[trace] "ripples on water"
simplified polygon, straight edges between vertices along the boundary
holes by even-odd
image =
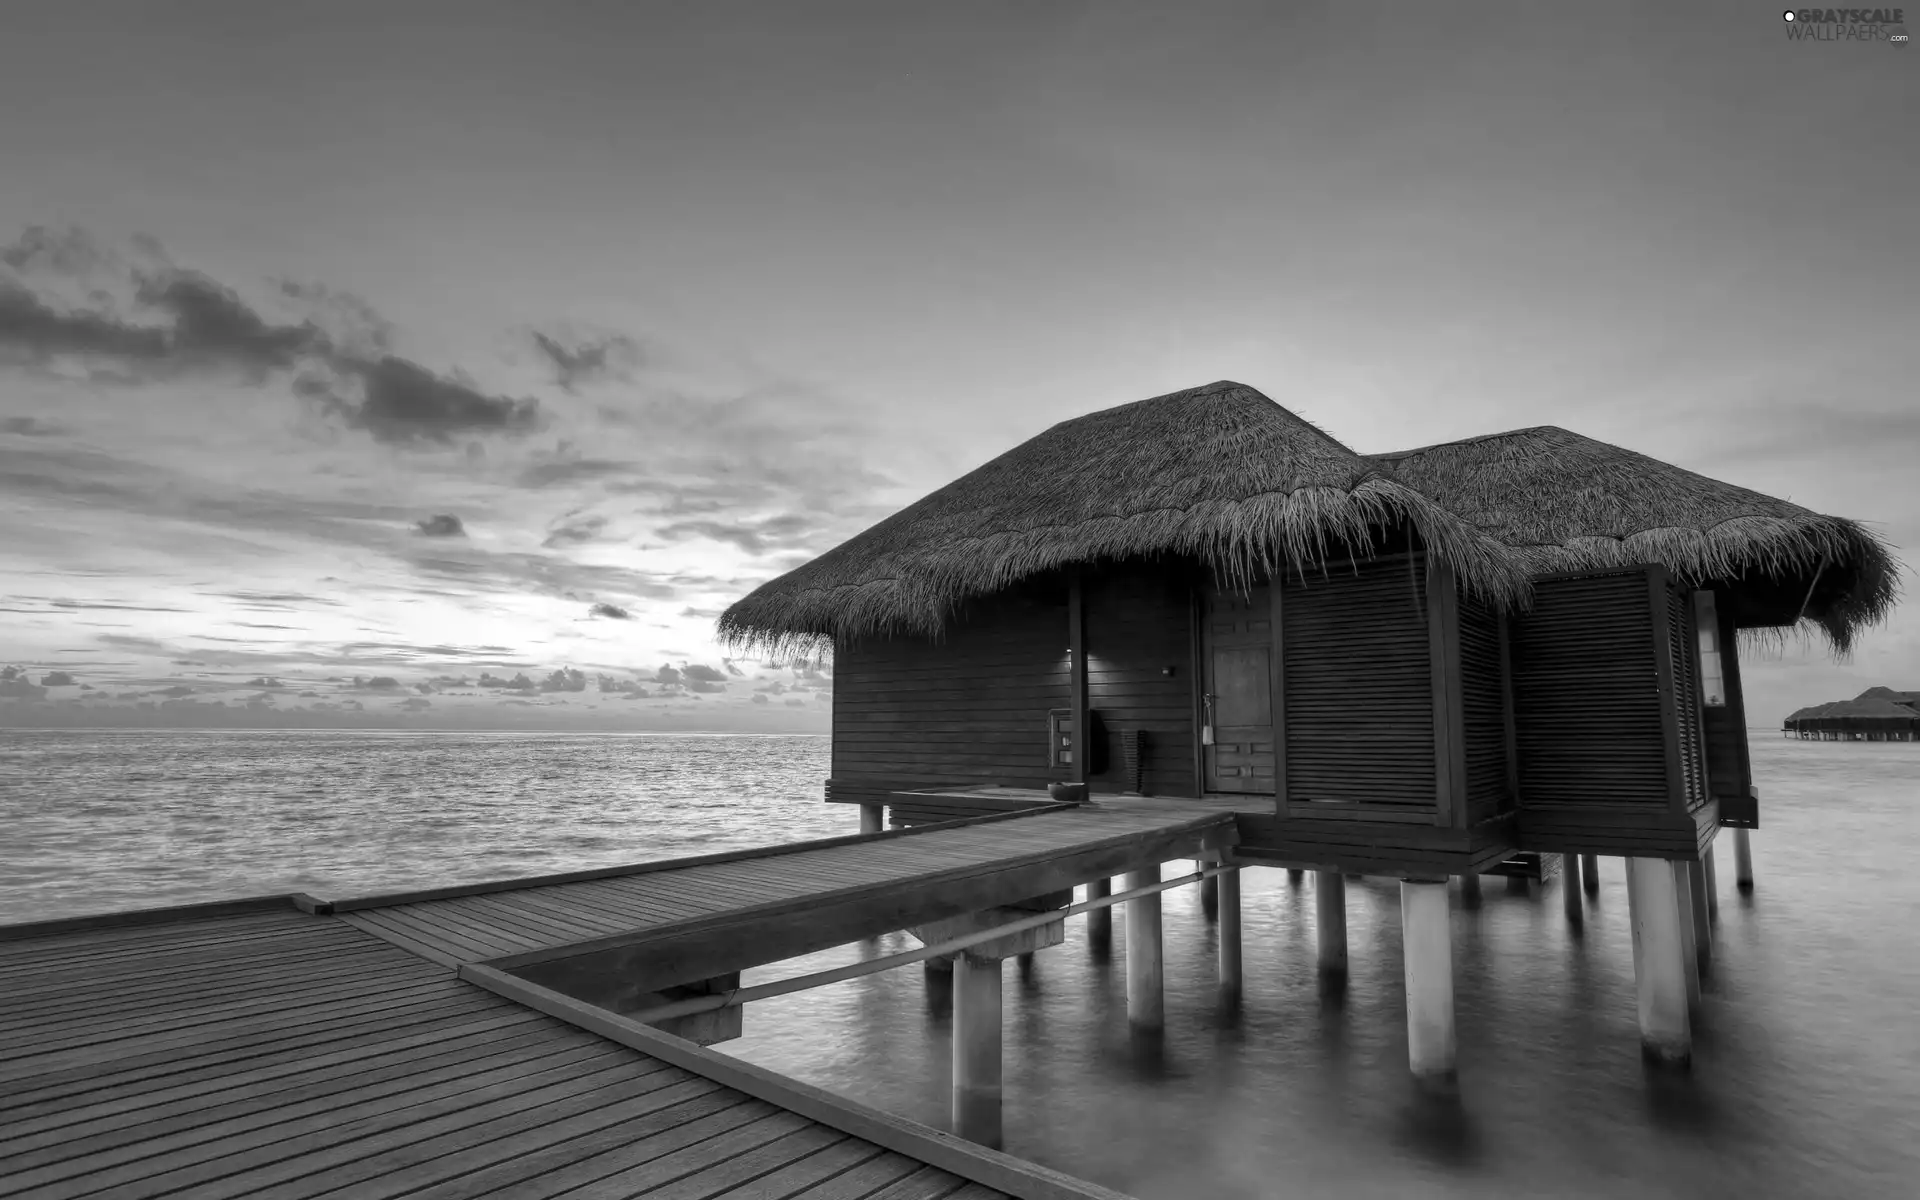
[[[1920,1197],[1920,745],[1788,742],[1756,730],[1753,747],[1766,827],[1753,836],[1757,891],[1740,897],[1723,844],[1719,925],[1691,1077],[1648,1075],[1639,1060],[1623,868],[1608,858],[1579,936],[1569,935],[1555,882],[1518,897],[1490,880],[1481,910],[1454,914],[1461,1096],[1457,1106],[1420,1101],[1407,1082],[1397,892],[1392,880],[1349,882],[1352,975],[1343,1000],[1323,999],[1313,972],[1313,893],[1269,869],[1245,872],[1245,1005],[1237,1021],[1214,1010],[1211,935],[1192,888],[1166,897],[1167,1035],[1156,1047],[1129,1038],[1124,1003],[1124,920],[1116,920],[1112,962],[1093,962],[1078,918],[1027,978],[1006,970],[1006,1121],[1010,1151],[1144,1197],[1464,1197],[1496,1194],[1616,1197]],[[818,802],[828,763],[824,738],[311,733],[0,733],[0,920],[296,889],[329,896],[611,864],[851,831],[851,813]],[[915,967],[751,1005],[732,1053],[943,1128],[947,1118],[949,1007]],[[752,982],[911,947],[895,936],[749,972]]]

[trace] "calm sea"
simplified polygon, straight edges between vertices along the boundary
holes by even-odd
[[[1153,1043],[1129,1037],[1124,1006],[1124,922],[1116,921],[1114,960],[1093,960],[1079,919],[1027,976],[1006,972],[1008,1149],[1143,1197],[1477,1197],[1524,1194],[1621,1197],[1920,1197],[1920,744],[1800,743],[1755,730],[1753,747],[1766,827],[1753,836],[1757,890],[1739,896],[1725,844],[1714,960],[1690,1078],[1649,1075],[1638,1058],[1624,875],[1617,860],[1602,860],[1602,889],[1577,935],[1563,921],[1556,882],[1517,896],[1490,880],[1481,910],[1455,912],[1461,1090],[1457,1105],[1422,1100],[1406,1082],[1396,885],[1386,879],[1349,883],[1352,977],[1343,997],[1322,996],[1314,975],[1312,889],[1291,887],[1283,871],[1249,870],[1245,882],[1246,1005],[1236,1019],[1214,1009],[1211,931],[1190,888],[1167,898],[1167,1036]],[[818,737],[0,731],[0,921],[298,889],[328,896],[580,868],[852,831],[852,813],[819,803],[828,745]],[[945,1125],[949,1008],[917,966],[753,1005],[730,1052],[937,1126]],[[897,935],[749,973],[759,980],[907,948]]]

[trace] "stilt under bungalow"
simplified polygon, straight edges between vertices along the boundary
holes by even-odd
[[[1711,842],[1703,853],[1704,878],[1708,917],[1710,921],[1717,921],[1718,913],[1718,890],[1715,847]]]
[[[1348,971],[1348,947],[1344,877],[1339,870],[1322,870],[1315,871],[1316,895],[1317,965],[1322,977],[1332,980],[1344,980]]]
[[[1103,959],[1110,955],[1112,936],[1112,907],[1094,909],[1087,914],[1087,935],[1090,949],[1096,958]],[[1086,883],[1086,898],[1090,901],[1107,897],[1112,894],[1110,877],[1103,876]]]
[[[1158,1032],[1164,1028],[1164,962],[1161,894],[1156,893],[1126,901],[1126,992],[1129,1024],[1138,1032]],[[1159,863],[1129,871],[1125,881],[1128,890],[1152,886],[1162,881]]]
[[[1661,859],[1631,858],[1626,860],[1638,1013],[1643,1053],[1650,1060],[1666,1065],[1689,1066],[1692,1049],[1689,996],[1679,899],[1670,862]]]
[[[1219,997],[1223,1006],[1231,1009],[1239,1005],[1242,998],[1243,982],[1241,912],[1241,869],[1228,869],[1216,877],[1218,922],[1217,939],[1217,968]]]
[[[1580,858],[1583,890],[1589,896],[1597,896],[1600,892],[1598,856],[1593,854],[1581,854]]]
[[[1569,922],[1580,923],[1583,917],[1581,857],[1576,854],[1562,854],[1562,888],[1563,910]]]
[[[1736,887],[1743,892],[1752,892],[1754,884],[1750,845],[1747,828],[1734,828],[1732,832],[1736,872]]]
[[[1454,985],[1451,950],[1451,922],[1446,878],[1402,880],[1400,887],[1405,993],[1409,1046],[1409,1067],[1416,1079],[1428,1085],[1451,1085],[1456,1071],[1456,1043],[1454,1013]]]
[[[1688,887],[1695,951],[1701,970],[1706,972],[1710,967],[1713,955],[1711,921],[1711,903],[1705,867],[1700,861],[1679,864],[1688,874]]]
[[[1461,894],[1464,906],[1471,908],[1479,908],[1483,899],[1482,882],[1480,874],[1474,871],[1470,871],[1460,876]]]

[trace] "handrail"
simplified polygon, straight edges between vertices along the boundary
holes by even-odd
[[[721,1009],[877,973],[962,951],[972,946],[1065,920],[1070,917],[1193,883],[1240,868],[1236,866],[1216,866],[1170,880],[1087,901],[909,951],[769,983],[675,1001],[631,1015],[631,1019],[644,1024]]]

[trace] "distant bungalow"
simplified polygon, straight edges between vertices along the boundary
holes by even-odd
[[[1882,686],[1869,689],[1853,700],[1839,701],[1803,708],[1786,717],[1783,728],[1786,735],[1811,740],[1920,741],[1920,691],[1901,692]]]

